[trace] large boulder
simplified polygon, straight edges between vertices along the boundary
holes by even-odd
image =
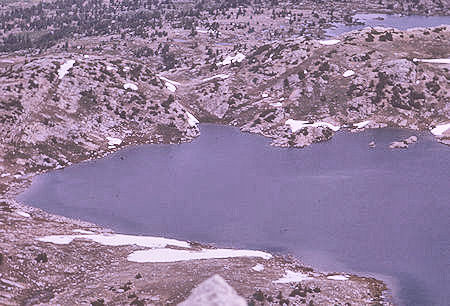
[[[394,149],[406,149],[408,148],[408,144],[403,141],[395,141],[390,144],[389,148]]]
[[[386,62],[381,68],[380,71],[386,74],[391,80],[395,82],[406,83],[410,83],[416,80],[416,68],[415,64],[411,61],[404,59],[397,59]]]
[[[178,305],[182,306],[246,306],[247,304],[246,300],[238,295],[234,289],[219,275],[215,275],[200,283],[197,287],[192,290],[191,294],[188,299]]]

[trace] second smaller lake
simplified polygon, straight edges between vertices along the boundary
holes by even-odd
[[[354,19],[364,24],[358,25],[353,25],[349,26],[342,24],[335,24],[334,27],[327,30],[326,34],[330,36],[335,36],[352,31],[362,29],[366,27],[392,27],[401,30],[405,30],[418,27],[433,27],[443,25],[450,25],[450,16],[405,16],[397,15],[375,14],[355,14]]]

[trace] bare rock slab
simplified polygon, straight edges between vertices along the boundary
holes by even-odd
[[[407,144],[411,144],[416,143],[418,139],[417,136],[411,136],[407,138],[403,141]]]
[[[180,306],[246,306],[247,304],[246,300],[237,294],[235,290],[220,276],[216,274],[201,283],[197,287],[193,289],[191,294],[188,299],[183,302],[178,305]]]
[[[390,144],[389,148],[394,149],[406,149],[408,148],[408,144],[403,141],[395,141]]]

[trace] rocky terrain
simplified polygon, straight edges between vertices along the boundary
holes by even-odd
[[[0,243],[1,247],[0,260],[0,304],[7,305],[57,304],[62,305],[84,304],[101,305],[141,305],[156,304],[161,305],[176,304],[186,299],[193,287],[212,275],[219,274],[249,302],[259,304],[263,302],[278,303],[282,301],[293,304],[305,303],[322,305],[335,303],[357,305],[370,305],[383,301],[384,284],[374,279],[355,276],[346,276],[316,272],[291,258],[273,257],[269,259],[250,257],[196,260],[167,263],[140,263],[127,260],[127,254],[144,248],[136,245],[110,246],[104,245],[85,239],[75,240],[69,244],[58,245],[39,241],[35,239],[46,235],[73,234],[80,230],[103,234],[105,230],[91,224],[50,215],[40,210],[24,207],[13,201],[3,199],[0,203]],[[287,274],[294,278],[289,281],[278,283]],[[193,250],[201,248],[199,244],[190,243]]]
[[[444,26],[431,29],[420,29],[405,32],[392,29],[371,28],[342,36],[338,39],[321,41],[298,38],[263,45],[250,51],[242,62],[231,68],[221,66],[216,72],[222,74],[227,73],[228,78],[211,81],[180,90],[181,102],[195,110],[201,120],[207,120],[212,114],[221,122],[238,126],[244,131],[258,133],[274,139],[273,144],[280,146],[302,146],[329,139],[341,126],[355,129],[369,127],[395,127],[419,130],[428,130],[448,122],[450,114],[449,73],[450,64],[422,63],[416,58],[448,58],[450,36],[449,27]],[[170,76],[183,83],[183,71]],[[193,101],[183,95],[192,96],[192,91],[197,99]],[[440,140],[445,143],[448,136],[441,135]]]
[[[251,304],[349,304],[353,305],[390,304],[382,295],[386,285],[374,279],[355,276],[329,275],[314,271],[292,258],[274,257],[267,259],[252,257],[195,260],[170,263],[137,263],[126,260],[129,253],[143,248],[135,245],[103,245],[88,239],[78,239],[62,246],[35,239],[46,235],[70,235],[79,230],[100,233],[109,232],[97,226],[48,214],[16,203],[15,196],[29,185],[34,175],[90,159],[96,159],[130,144],[187,142],[199,135],[198,122],[208,122],[238,126],[242,131],[261,134],[272,139],[275,146],[301,147],[330,139],[339,129],[361,130],[365,128],[394,127],[432,131],[443,144],[450,144],[450,108],[449,71],[450,29],[448,25],[404,31],[384,28],[368,28],[332,39],[324,37],[325,30],[336,22],[355,25],[354,12],[386,12],[431,14],[448,13],[448,3],[441,1],[335,1],[331,6],[329,1],[284,2],[250,3],[239,1],[164,2],[154,1],[92,1],[84,2],[72,0],[63,2],[13,1],[0,5],[0,138],[0,304],[10,305],[23,304],[174,304],[183,301],[197,284],[214,274],[219,274]],[[284,283],[274,283],[290,272],[304,278]],[[391,146],[403,148],[415,140],[408,139]],[[211,248],[191,242],[188,246],[194,250]],[[430,62],[421,59],[439,59]]]

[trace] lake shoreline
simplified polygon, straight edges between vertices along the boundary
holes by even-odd
[[[80,226],[81,223],[83,228],[95,228],[99,232],[110,232],[110,230],[91,224],[81,221],[76,221],[65,217],[61,219],[63,219],[65,223],[67,222],[72,226]],[[29,177],[26,183],[23,183],[16,186],[15,190],[8,193],[6,198],[15,199],[16,195],[21,193],[25,190],[29,188],[31,183],[32,177]],[[37,211],[39,215],[45,214],[47,219],[50,214],[42,212],[39,208],[32,208],[30,211],[30,207],[24,206],[20,206],[22,205],[16,202],[15,201],[15,205],[20,205],[16,208],[32,215],[36,214]],[[387,291],[389,287],[384,287],[384,291],[383,300],[388,304],[394,303],[396,294],[395,291],[395,288],[389,288],[389,290],[394,290],[393,292]],[[368,273],[359,272],[355,274],[365,277],[370,277],[374,274]],[[139,147],[141,145],[130,145],[132,146],[121,147],[119,150],[112,152],[112,154],[121,150],[127,148]],[[59,221],[54,225],[57,225],[61,218],[59,216],[51,215],[50,213],[51,219]],[[283,262],[283,266],[285,261],[284,256],[280,257],[276,256],[276,261]],[[45,235],[44,231],[38,235],[39,231],[35,235],[35,237]],[[343,133],[353,134],[350,129],[349,131],[338,132]],[[82,162],[94,161],[97,159],[89,159]],[[110,156],[110,153],[104,156],[98,158],[104,158]],[[302,264],[303,269],[310,270]],[[370,278],[370,283],[374,281],[374,279]],[[383,283],[379,282],[377,286],[381,285]],[[290,260],[295,257],[289,256]],[[65,234],[70,234],[67,230]],[[59,231],[58,230],[59,234],[64,234]],[[72,165],[76,167],[76,164]],[[431,135],[427,137],[432,137]],[[236,289],[239,291],[239,288]]]
[[[62,222],[66,228],[85,228],[100,233],[105,232],[107,233],[112,231],[90,223],[67,218],[46,213],[39,209],[25,206],[14,200],[15,196],[28,188],[31,181],[29,181],[25,184],[20,184],[15,186],[15,190],[11,191],[4,195],[2,202],[8,201],[8,205],[13,211],[23,211],[32,216],[31,218],[39,220],[46,220],[46,226],[45,230],[34,229],[32,231],[35,238],[41,236],[45,235],[50,232],[61,234],[70,234],[70,231],[61,231],[60,227]],[[358,273],[350,278],[365,285],[360,288],[364,291],[367,285],[372,288],[373,292],[385,292],[376,299],[384,305],[391,305],[395,299],[395,291],[392,297],[390,291],[387,291],[388,288],[381,282],[369,276],[374,274]],[[303,271],[311,271],[311,269],[303,264],[299,265],[298,261],[291,256],[275,256],[273,260],[275,261],[274,265],[281,267],[296,267]],[[48,249],[47,245],[30,241],[31,245],[36,245],[40,248]],[[201,263],[202,266],[207,266],[210,264],[206,261]],[[234,287],[238,292],[242,292],[240,286]],[[317,285],[328,282],[323,280],[316,283]],[[252,261],[252,260],[243,258],[242,261]],[[25,221],[30,222],[30,218],[25,218]],[[90,258],[84,258],[84,260],[90,261]],[[2,277],[8,277],[4,273]],[[145,271],[145,266],[141,267]],[[322,273],[316,271],[313,273]],[[224,262],[230,261],[225,259]],[[393,288],[389,288],[391,291]],[[204,246],[208,248],[209,246]]]

